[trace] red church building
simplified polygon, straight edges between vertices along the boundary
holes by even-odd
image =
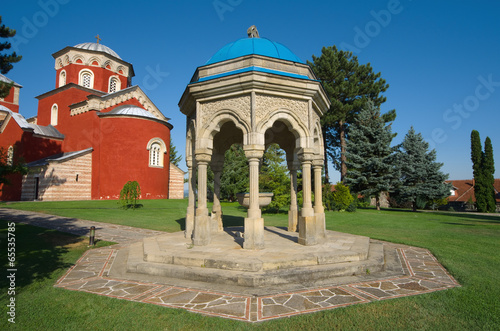
[[[30,168],[27,176],[10,176],[11,185],[0,187],[0,200],[62,200],[117,199],[121,189],[128,180],[135,180],[140,184],[142,199],[169,198],[170,163],[169,158],[170,132],[172,125],[139,86],[132,85],[133,67],[110,48],[98,43],[84,43],[71,47],[67,47],[53,54],[56,72],[55,88],[37,97],[38,108],[36,117],[25,119],[19,112],[19,93],[21,86],[15,83],[7,97],[0,100],[0,145],[7,153],[7,163],[21,158]],[[1,74],[1,81],[11,82]],[[175,166],[173,171],[180,172]]]

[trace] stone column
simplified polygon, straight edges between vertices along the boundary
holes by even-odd
[[[296,232],[298,229],[298,215],[297,192],[297,171],[299,167],[298,162],[293,161],[289,162],[288,166],[290,174],[291,185],[290,186],[290,193],[291,199],[290,208],[288,214],[288,232]]]
[[[299,219],[299,234],[298,243],[304,245],[314,245],[318,243],[318,239],[316,225],[316,219],[311,200],[311,168],[313,157],[313,151],[308,149],[303,149],[299,154],[299,159],[302,165],[303,187],[303,204]]]
[[[196,213],[194,225],[193,244],[200,246],[208,245],[211,240],[210,218],[208,214],[207,201],[207,168],[211,158],[210,151],[208,150],[204,150],[202,151],[196,151],[196,162],[198,170],[198,205],[196,209]]]
[[[194,163],[192,158],[186,159],[186,163],[188,168],[188,204],[185,223],[185,238],[192,238],[193,230],[194,226],[195,212],[195,191],[196,185],[195,178],[193,175],[193,163]]]
[[[211,168],[214,174],[214,197],[211,218],[211,233],[223,232],[222,212],[220,202],[220,180],[224,162],[224,155],[214,154],[212,158]]]
[[[322,179],[323,159],[316,159],[313,163],[313,167],[315,188],[314,197],[315,195],[314,204],[314,211],[316,219],[316,226],[317,226],[316,230],[318,236],[324,238],[326,235],[325,222],[325,218],[324,209],[322,201]]]
[[[264,221],[261,216],[261,212],[259,204],[259,169],[260,161],[264,153],[264,146],[259,146],[253,145],[244,147],[246,157],[248,158],[249,166],[249,205],[247,217],[244,224],[244,249],[260,249],[264,248]]]

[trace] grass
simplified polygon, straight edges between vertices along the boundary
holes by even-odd
[[[86,248],[78,237],[20,224],[16,225],[16,236],[19,280],[16,298],[17,306],[17,324],[8,328],[24,330],[46,329],[55,330],[89,329],[102,330],[181,330],[214,329],[228,330],[245,329],[290,330],[298,329],[391,330],[500,330],[500,217],[463,214],[410,212],[366,209],[353,213],[326,212],[327,229],[369,236],[373,238],[428,248],[460,283],[462,287],[428,294],[353,306],[256,324],[251,324],[200,315],[178,310],[108,298],[86,293],[69,291],[52,287],[56,280],[79,258]],[[4,205],[0,206],[30,210],[42,210],[59,215],[174,232],[183,229],[187,201],[143,201],[144,207],[137,210],[122,210],[112,201],[66,202],[34,202]],[[242,224],[246,211],[235,204],[223,204],[225,226]],[[266,225],[287,226],[287,214],[270,215],[264,214]],[[0,330],[7,323],[6,306],[6,290],[0,294]],[[4,220],[0,237],[2,250],[6,249],[5,237],[7,220]],[[2,289],[7,285],[2,276]]]

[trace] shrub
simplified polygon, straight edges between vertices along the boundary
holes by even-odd
[[[350,193],[350,191],[348,187],[343,184],[343,183],[340,182],[335,185],[335,190],[333,193],[333,201],[336,205],[339,211],[341,211],[346,210],[353,201],[354,199]]]
[[[360,197],[355,199],[356,203],[356,207],[359,208],[369,208],[370,206],[370,200],[372,200],[368,197]]]
[[[353,201],[346,209],[347,212],[356,212],[357,208],[357,203]]]
[[[141,192],[140,186],[137,181],[128,181],[121,190],[119,199],[125,209],[131,208],[134,209],[142,207],[142,204],[137,204],[137,200],[139,200]]]

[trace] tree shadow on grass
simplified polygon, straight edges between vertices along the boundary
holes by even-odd
[[[181,231],[185,231],[186,227],[186,219],[185,217],[183,218],[178,219],[175,221],[179,224],[180,228]]]
[[[416,212],[411,211],[413,210],[405,209],[383,208],[382,211],[395,212],[422,214],[436,215],[457,218],[462,218],[466,221],[470,221],[475,220],[480,221],[483,223],[500,224],[500,216],[486,214],[482,215],[478,214],[473,214],[466,212],[457,212],[423,211],[419,210]],[[374,210],[376,209],[370,208],[365,208]]]
[[[244,217],[239,216],[227,215],[223,215],[223,227],[229,227],[240,226],[244,226]]]
[[[15,235],[15,263],[13,268],[7,259],[7,254],[3,254],[2,264],[5,269],[18,269],[15,273],[15,285],[18,290],[35,282],[53,277],[54,270],[71,268],[72,263],[64,261],[63,256],[73,247],[85,247],[81,237],[52,230],[17,223],[13,232]],[[5,248],[7,247],[7,226],[9,222],[2,220],[0,222],[0,240]],[[6,277],[2,277],[0,284],[2,288],[9,287],[9,281]]]

